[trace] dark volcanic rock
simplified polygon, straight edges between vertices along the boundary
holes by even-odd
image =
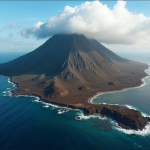
[[[115,85],[115,83],[113,82],[109,82],[110,85]]]
[[[82,86],[77,89],[84,91],[82,90],[87,90],[91,89],[87,86]]]
[[[149,121],[150,123],[150,118],[142,116],[140,112],[136,110],[131,109],[127,109],[129,108],[122,106],[110,105],[106,105],[100,104],[102,105],[96,106],[94,105],[90,107],[86,107],[81,110],[83,110],[85,115],[92,115],[96,113],[99,113],[106,116],[110,117],[118,122],[119,126],[123,127],[121,128],[130,129],[139,130],[143,130],[148,123]]]

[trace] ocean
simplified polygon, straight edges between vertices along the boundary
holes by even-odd
[[[61,108],[46,104],[38,101],[38,98],[36,97],[21,96],[13,97],[9,91],[15,87],[12,83],[8,82],[9,78],[4,76],[0,76],[0,149],[41,149],[48,149],[71,150],[75,149],[82,150],[91,150],[101,149],[105,150],[122,149],[126,150],[137,149],[150,149],[150,124],[143,132],[138,132],[123,130],[115,125],[115,124],[112,120],[95,117],[86,117],[82,116],[82,120],[75,120],[75,116],[82,115],[82,112],[78,110],[74,111],[70,110],[65,113],[58,113]],[[112,93],[103,94],[94,99],[93,102],[97,104],[102,103],[125,105],[130,108],[139,110],[145,115],[150,116],[150,78],[146,78],[144,81],[145,85],[139,88],[130,89],[123,91]],[[150,53],[145,54],[141,53],[136,54],[118,53],[123,57],[150,64]],[[25,53],[0,53],[0,63],[7,62]],[[150,74],[150,69],[146,72]]]

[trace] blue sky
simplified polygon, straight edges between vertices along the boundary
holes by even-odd
[[[11,2],[7,1],[1,1],[0,4],[0,52],[17,52],[15,51],[24,52],[28,52],[33,50],[45,42],[52,34],[50,31],[51,35],[49,37],[45,36],[45,38],[41,38],[37,37],[37,33],[33,32],[31,34],[31,30],[34,23],[35,24],[39,21],[45,24],[48,20],[50,18],[54,16],[58,13],[59,10],[64,10],[65,6],[75,7],[85,3],[87,1],[31,1],[22,1],[24,2],[14,1]],[[116,41],[114,42],[106,37],[105,39],[101,38],[96,38],[102,43],[109,48],[115,51],[140,51],[138,52],[145,51],[150,51],[150,47],[149,44],[144,41],[144,44],[137,45],[139,44],[134,42],[129,44],[126,40],[122,39],[122,41],[117,43]],[[126,6],[125,6],[128,11],[133,13],[134,14],[140,14],[142,13],[147,19],[149,22],[150,12],[150,8],[149,10],[150,2],[148,1],[135,1],[137,2],[131,1],[127,1]],[[99,1],[103,4],[102,5],[106,4],[109,9],[112,10],[116,4],[118,2],[116,1]],[[27,36],[27,33],[29,33],[29,37],[21,35],[21,31],[25,29],[27,26],[30,29],[26,30],[25,30]],[[92,37],[93,39],[94,37],[94,33]],[[146,31],[141,31],[144,32]],[[88,33],[87,36],[89,35]]]

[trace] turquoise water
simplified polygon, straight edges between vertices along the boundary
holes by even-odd
[[[115,149],[150,149],[150,135],[148,134],[141,135],[137,134],[128,134],[124,132],[118,130],[118,129],[113,122],[107,119],[91,118],[88,119],[84,118],[80,121],[73,119],[82,112],[78,111],[69,111],[62,114],[58,114],[59,108],[44,104],[40,102],[36,102],[37,98],[35,97],[19,97],[5,96],[9,94],[2,92],[10,90],[6,88],[14,88],[12,84],[8,82],[8,78],[0,75],[0,140],[0,149],[62,149],[60,150],[67,149],[69,150],[74,149],[104,149],[108,150]],[[149,110],[150,102],[150,84],[138,89],[134,89],[122,92],[102,95],[93,101],[97,103],[103,102],[113,104],[120,104],[122,105],[127,104],[135,107],[150,116],[150,108]],[[145,82],[150,83],[150,78],[147,78]],[[9,56],[7,54],[7,60],[9,60]],[[0,58],[3,57],[1,54]]]

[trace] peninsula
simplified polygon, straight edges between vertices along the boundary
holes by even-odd
[[[123,88],[135,87],[141,85],[142,83],[141,79],[148,75],[143,71],[148,68],[147,64],[142,63],[129,60],[120,57],[102,45],[94,39],[87,39],[84,35],[74,34],[57,34],[52,37],[48,40],[42,45],[33,51],[27,54],[9,62],[0,65],[0,74],[7,76],[10,76],[12,81],[17,84],[17,88],[13,92],[14,95],[36,95],[40,97],[40,100],[61,106],[66,106],[72,108],[76,108],[84,110],[84,115],[99,115],[99,114],[108,116],[117,121],[120,126],[126,129],[143,130],[150,120],[150,117],[144,117],[139,111],[135,110],[129,109],[123,106],[114,105],[94,104],[88,103],[88,99],[94,96],[99,92],[104,92],[125,89]]]

